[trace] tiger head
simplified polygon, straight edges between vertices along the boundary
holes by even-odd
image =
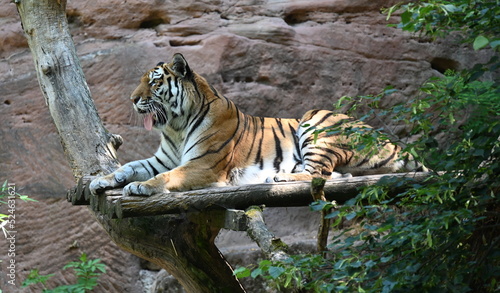
[[[182,118],[190,108],[192,103],[191,99],[189,98],[194,90],[192,80],[194,74],[189,67],[185,59],[180,53],[175,54],[171,63],[160,62],[155,67],[144,74],[141,79],[139,85],[133,92],[130,98],[134,105],[134,109],[139,113],[144,115],[144,127],[149,130],[153,127],[160,129],[164,126],[168,124],[174,127],[181,127],[182,122]]]

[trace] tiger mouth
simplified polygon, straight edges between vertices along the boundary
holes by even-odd
[[[167,119],[166,112],[164,108],[161,104],[157,103],[153,103],[149,105],[148,106],[146,110],[137,108],[137,112],[138,112],[144,116],[144,126],[147,130],[151,130],[154,127],[159,127],[166,124],[167,123]]]

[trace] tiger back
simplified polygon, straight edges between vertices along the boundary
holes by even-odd
[[[92,181],[89,188],[95,193],[105,189],[124,186],[123,195],[149,195],[162,192],[190,190],[212,186],[237,185],[278,181],[308,180],[316,176],[328,179],[336,176],[340,173],[350,173],[357,175],[387,173],[403,170],[410,171],[424,168],[406,154],[402,155],[400,147],[387,142],[374,152],[364,155],[357,152],[350,142],[350,137],[340,132],[323,131],[318,134],[314,130],[328,129],[333,126],[350,127],[370,127],[347,116],[324,110],[310,110],[300,119],[289,119],[256,117],[242,113],[233,102],[222,95],[201,76],[192,71],[182,54],[175,54],[171,63],[160,63],[142,76],[139,86],[135,89],[130,98],[136,111],[143,116],[145,129],[155,128],[161,132],[161,143],[155,154],[149,158],[127,163],[112,173]]]

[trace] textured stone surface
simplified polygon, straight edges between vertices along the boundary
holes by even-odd
[[[411,97],[422,82],[448,68],[460,69],[478,58],[485,58],[444,41],[432,43],[387,27],[385,17],[379,11],[380,7],[397,1],[346,0],[272,1],[259,0],[179,1],[106,0],[92,1],[69,1],[67,9],[72,31],[84,71],[102,119],[111,132],[122,135],[125,142],[118,154],[122,162],[149,156],[157,147],[157,134],[142,129],[140,119],[133,113],[128,97],[143,72],[160,61],[170,59],[174,52],[183,53],[194,70],[198,71],[249,114],[270,116],[299,117],[309,108],[329,108],[340,96],[374,94],[391,84],[401,91],[396,97],[401,100]],[[64,264],[76,259],[83,250],[93,257],[102,258],[109,268],[96,292],[140,292],[142,284],[139,280],[139,260],[116,247],[90,216],[85,207],[71,207],[63,198],[66,190],[74,184],[54,127],[37,82],[30,53],[24,38],[15,6],[10,0],[0,0],[0,115],[2,119],[0,131],[0,179],[14,183],[21,192],[38,199],[38,203],[18,203],[16,256],[18,285],[31,268],[39,267],[42,273],[57,273],[52,284],[68,282],[68,273],[60,270]],[[286,210],[276,214],[283,218],[298,217],[292,226],[287,219],[272,228],[282,237],[303,231],[311,231],[310,215],[303,211]],[[222,250],[239,257],[250,240],[232,233],[222,233],[218,240]],[[19,292],[7,284],[3,264],[0,285],[4,292]],[[5,241],[0,240],[0,260],[7,261]]]

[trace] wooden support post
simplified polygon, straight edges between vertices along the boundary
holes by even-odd
[[[330,220],[324,217],[329,214],[331,209],[322,209],[320,212],[320,222],[318,230],[317,243],[317,249],[319,253],[324,253],[327,249],[328,238],[330,226]],[[327,201],[324,191],[324,187],[326,182],[326,180],[322,178],[313,178],[311,185],[311,193],[314,201],[322,200],[323,201]]]
[[[247,209],[245,213],[248,218],[248,222],[247,233],[251,239],[255,241],[259,246],[268,259],[278,261],[283,260],[289,257],[286,251],[288,249],[287,245],[278,238],[271,232],[267,228],[264,221],[262,213],[262,208],[257,206],[252,206]]]

